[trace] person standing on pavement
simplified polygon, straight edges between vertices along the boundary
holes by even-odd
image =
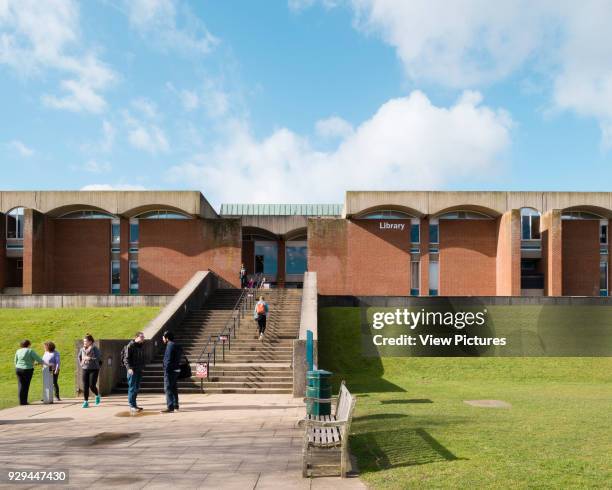
[[[260,341],[263,341],[265,330],[266,330],[267,316],[269,313],[269,307],[262,296],[260,296],[259,300],[256,304],[254,310],[254,318],[257,322],[258,326],[259,338]]]
[[[145,354],[144,345],[145,337],[143,332],[137,332],[134,337],[125,347],[123,361],[127,371],[128,389],[128,404],[132,413],[141,411],[144,409],[138,406],[136,401],[140,386],[145,365]]]
[[[31,342],[27,339],[20,342],[20,348],[16,351],[14,361],[16,374],[18,381],[18,393],[20,405],[28,405],[28,397],[29,389],[34,370],[34,363],[38,363],[47,366],[47,364],[31,347]]]
[[[163,359],[164,381],[164,389],[166,396],[166,402],[167,408],[159,412],[163,413],[171,413],[179,410],[178,386],[178,382],[180,371],[180,363],[183,353],[182,347],[175,342],[173,332],[165,331],[162,336],[162,340],[166,346]]]
[[[82,408],[89,408],[89,391],[95,394],[95,405],[99,405],[101,401],[97,386],[97,382],[101,363],[102,356],[99,348],[95,345],[93,336],[87,333],[83,339],[83,345],[78,354],[78,361],[82,371],[83,394],[84,400]]]
[[[46,403],[53,403],[53,392],[55,392],[55,400],[60,401],[58,380],[60,364],[60,355],[56,348],[55,344],[51,340],[44,343],[45,352],[42,357],[45,362],[48,363],[48,367],[43,367],[43,401]]]

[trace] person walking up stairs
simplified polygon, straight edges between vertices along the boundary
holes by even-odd
[[[267,320],[267,316],[269,312],[269,306],[264,300],[263,296],[260,296],[259,300],[256,304],[254,310],[254,318],[257,322],[258,326],[259,338],[260,341],[263,341]]]

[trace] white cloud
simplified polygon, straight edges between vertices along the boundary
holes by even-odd
[[[73,0],[50,0],[42,2],[34,0],[0,0],[0,62],[9,65],[23,75],[33,75],[45,69],[54,69],[68,77],[61,81],[62,94],[47,94],[42,97],[43,103],[49,107],[74,111],[87,111],[97,113],[105,110],[106,102],[101,93],[109,87],[117,78],[116,74],[93,53],[81,48],[83,44],[79,27],[79,13],[78,4]]]
[[[507,113],[482,106],[480,93],[467,92],[449,108],[434,106],[422,92],[414,91],[409,96],[390,100],[381,106],[374,115],[340,140],[335,148],[329,151],[320,151],[307,139],[285,128],[278,129],[265,139],[256,139],[245,124],[236,121],[228,123],[225,129],[225,140],[209,152],[197,155],[182,165],[172,167],[168,173],[168,180],[198,185],[216,202],[246,199],[253,202],[339,201],[344,189],[390,189],[435,188],[468,175],[486,175],[496,172],[500,157],[509,146],[512,121]]]
[[[113,168],[109,162],[99,162],[95,160],[88,160],[81,168],[85,171],[91,173],[97,174],[106,173],[110,172]]]
[[[17,140],[13,140],[6,144],[10,147],[10,148],[16,152],[22,157],[27,158],[33,156],[35,152],[32,148],[29,147],[21,141]]]
[[[125,6],[131,26],[135,29],[144,37],[163,49],[177,49],[188,54],[204,54],[209,53],[218,41],[208,30],[200,19],[192,13],[186,4],[181,4],[174,0],[125,0]]]
[[[226,116],[230,108],[230,95],[223,89],[218,81],[208,79],[203,82],[202,86],[192,90],[183,89],[179,91],[170,81],[166,85],[168,90],[177,95],[186,111],[192,111],[203,108],[208,116],[215,119]]]
[[[156,118],[158,115],[157,107],[155,103],[143,97],[139,97],[131,101],[132,106],[136,109],[147,118],[152,119]]]
[[[132,190],[136,191],[147,190],[144,186],[140,185],[122,184],[91,184],[83,186],[80,190],[83,191],[128,191]]]
[[[453,88],[479,87],[505,79],[518,73],[538,77],[549,92],[552,109],[572,111],[579,115],[597,118],[602,128],[602,144],[606,147],[607,129],[612,123],[612,9],[609,1],[585,0],[580,2],[544,0],[536,2],[525,0],[494,2],[487,0],[343,0],[354,12],[354,26],[363,33],[378,36],[395,49],[408,77],[415,82],[430,82]],[[313,4],[314,0],[289,0],[289,4],[305,8]]]
[[[153,155],[162,152],[167,152],[170,146],[163,130],[155,124],[149,123],[145,123],[133,117],[127,111],[124,115],[128,135],[128,140],[133,147],[147,152]]]
[[[198,108],[200,101],[198,96],[195,92],[187,90],[182,90],[180,93],[181,102],[185,110],[190,111],[196,110]]]
[[[342,118],[335,116],[333,116],[328,118],[317,121],[315,127],[317,134],[324,138],[337,138],[339,137],[344,138],[353,133],[353,128],[350,123]]]

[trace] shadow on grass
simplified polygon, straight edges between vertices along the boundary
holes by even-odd
[[[353,454],[357,456],[360,470],[374,472],[394,468],[420,465],[439,462],[452,461],[460,459],[442,445],[424,429],[420,428],[386,430],[364,433],[351,436],[350,442]]]

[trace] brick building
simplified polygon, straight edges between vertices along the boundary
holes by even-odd
[[[211,269],[236,286],[241,263],[250,275],[262,275],[275,286],[299,286],[304,270],[317,271],[319,292],[326,295],[440,296],[595,296],[608,296],[611,243],[612,193],[517,192],[347,192],[344,205],[281,205],[223,204],[218,214],[199,192],[112,191],[70,192],[0,192],[0,292],[32,294],[44,293],[139,294],[172,293],[181,287],[196,270]]]

